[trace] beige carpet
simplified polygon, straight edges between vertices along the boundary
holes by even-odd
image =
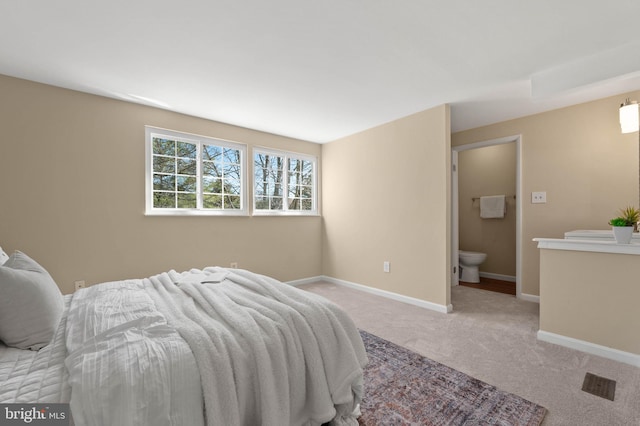
[[[548,412],[542,425],[619,426],[640,425],[640,368],[613,361],[537,340],[538,320],[538,304],[519,300],[512,296],[457,286],[452,289],[453,313],[443,314],[329,283],[315,283],[300,286],[300,288],[322,295],[343,307],[351,316],[358,327],[495,386],[502,390],[513,393],[547,408]],[[610,401],[581,391],[584,378],[587,372],[617,381],[615,401]]]

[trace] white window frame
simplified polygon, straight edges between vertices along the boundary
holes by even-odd
[[[146,151],[145,172],[146,176],[145,187],[145,214],[151,216],[189,216],[193,215],[212,216],[248,216],[247,199],[247,146],[239,143],[199,135],[169,130],[145,125],[145,139]],[[198,148],[197,157],[197,208],[157,208],[153,206],[154,193],[153,146],[154,137],[174,139],[197,144]],[[240,209],[211,209],[202,207],[203,190],[202,185],[202,145],[211,145],[240,150]]]
[[[315,216],[319,215],[318,202],[318,158],[312,155],[255,146],[252,150],[251,162],[252,166],[252,211],[254,216]],[[255,158],[257,154],[284,157],[285,163],[283,174],[283,207],[281,210],[261,209],[256,209],[256,171]],[[289,158],[304,160],[311,162],[313,167],[312,176],[312,210],[291,210],[288,208],[290,199],[288,196],[289,192],[288,181],[288,162]]]

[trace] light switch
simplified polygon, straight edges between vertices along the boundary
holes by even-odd
[[[546,203],[546,191],[541,191],[543,192],[532,192],[531,201],[532,204],[541,203]]]

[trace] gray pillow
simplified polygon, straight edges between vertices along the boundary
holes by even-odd
[[[3,251],[1,247],[0,248],[0,266],[4,264],[9,258],[9,256]]]
[[[0,338],[6,345],[22,349],[38,350],[45,346],[51,341],[60,320],[64,307],[63,297],[57,285],[45,269],[22,252],[16,251],[0,268]]]

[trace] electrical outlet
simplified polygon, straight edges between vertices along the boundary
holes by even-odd
[[[532,192],[532,196],[531,201],[532,204],[541,203],[546,203],[546,191],[543,191],[539,192]]]
[[[79,280],[74,282],[75,290],[79,290],[79,289],[87,287],[86,286],[86,284],[84,280]]]
[[[390,262],[388,261],[384,261],[383,264],[383,272],[388,273],[390,272]]]
[[[231,268],[236,269],[238,268],[238,262],[231,262],[230,265]]]

